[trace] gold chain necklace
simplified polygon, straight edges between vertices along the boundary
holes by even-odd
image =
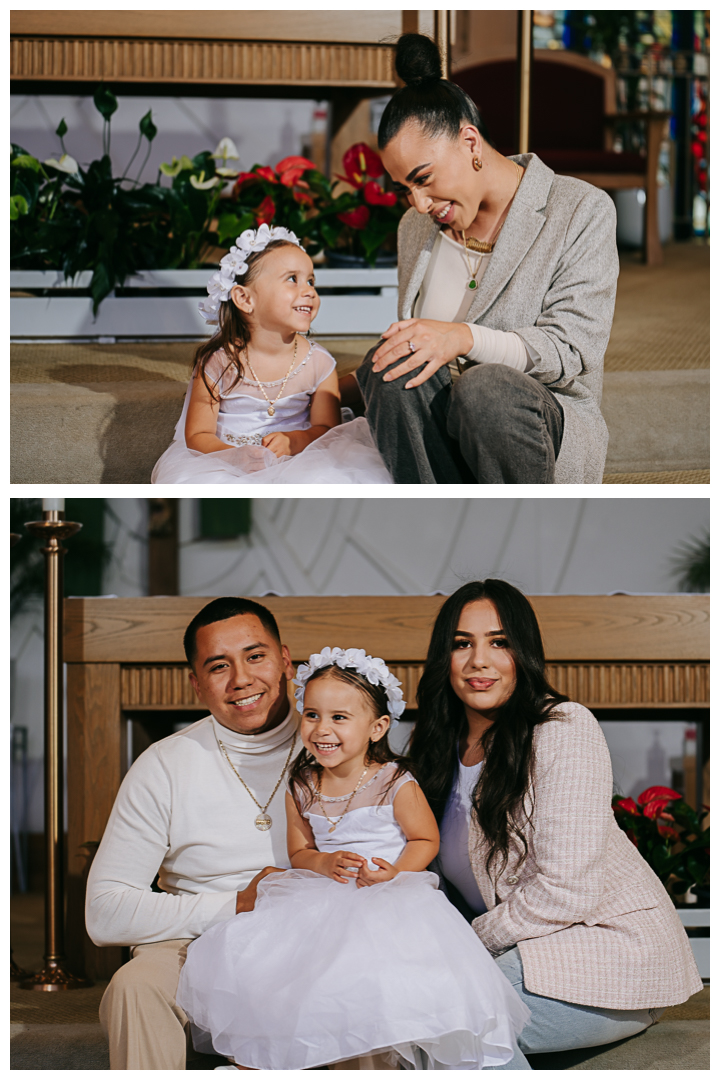
[[[282,782],[290,762],[296,744],[297,730],[293,736],[291,748],[280,776],[270,797],[264,807],[259,803],[232,763],[221,740],[215,735],[218,745],[236,776],[252,799],[262,812],[256,816],[254,823],[257,829],[261,831],[268,831],[273,824],[272,819],[266,811]]]
[[[517,181],[516,188],[504,217],[490,241],[479,241],[472,237],[466,238],[464,229],[461,233],[465,249],[481,255],[488,255],[492,253],[500,231],[505,223],[509,209],[520,185],[523,173],[517,162],[513,162],[517,171]],[[465,256],[470,275],[470,279],[467,284],[467,288],[472,291],[479,287],[476,279],[482,265],[482,258],[474,274],[469,258],[465,252]]]
[[[283,381],[279,391],[275,399],[271,401],[265,391],[263,384],[258,378],[253,369],[249,359],[249,355],[247,346],[245,350],[246,363],[254,380],[258,383],[260,390],[268,404],[267,414],[271,418],[275,413],[275,404],[282,395],[284,389],[288,379],[295,365],[297,355],[298,343],[298,337],[296,333],[292,361],[289,369]]]
[[[320,805],[322,812],[330,826],[329,832],[333,833],[348,811],[353,800],[367,772],[369,767],[366,767],[361,775],[355,788],[351,794],[345,808],[340,817],[334,821],[329,817],[325,809],[324,804],[325,798],[331,797],[324,797],[321,792],[322,776],[322,771],[319,775],[316,793],[320,801]]]

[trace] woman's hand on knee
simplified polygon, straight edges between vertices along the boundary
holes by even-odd
[[[385,375],[383,381],[393,381],[424,365],[423,369],[405,385],[406,390],[418,386],[425,382],[438,370],[460,356],[464,356],[472,349],[474,342],[471,330],[465,323],[456,323],[422,319],[410,319],[393,323],[383,335],[384,343],[377,349],[373,361],[373,372],[378,373],[396,363],[396,367]],[[404,363],[396,362],[405,357]]]

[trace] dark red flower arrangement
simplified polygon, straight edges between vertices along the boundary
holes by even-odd
[[[709,807],[704,807],[700,815],[687,804],[680,793],[664,786],[652,786],[641,793],[636,802],[630,797],[613,796],[612,806],[619,825],[665,885],[670,882],[671,891],[677,896],[686,893],[691,886],[705,885],[709,880],[710,829],[701,826],[709,811]]]
[[[315,227],[311,222],[317,206],[327,196],[328,183],[317,170],[315,163],[301,156],[294,155],[285,158],[273,169],[268,166],[255,165],[251,171],[239,173],[235,181],[231,199],[225,212],[220,215],[218,227],[218,241],[221,246],[230,246],[242,231],[265,224],[281,225],[292,230],[300,239],[311,243]]]
[[[338,195],[330,213],[324,214],[320,229],[328,249],[363,257],[373,264],[380,248],[395,234],[404,210],[394,192],[386,192],[378,181],[385,171],[380,156],[366,144],[358,142],[348,149],[343,157],[344,175],[338,175],[337,180],[350,186],[354,190]]]
[[[364,143],[351,146],[343,158],[344,174],[331,181],[320,172],[311,160],[297,155],[284,158],[274,167],[255,165],[251,171],[239,173],[234,183],[231,198],[223,200],[224,207],[218,218],[218,245],[229,247],[243,230],[264,224],[280,225],[293,231],[312,256],[323,249],[329,253],[336,251],[361,257],[374,266],[380,248],[391,246],[404,210],[394,192],[386,192],[379,181],[385,173],[379,155]]]

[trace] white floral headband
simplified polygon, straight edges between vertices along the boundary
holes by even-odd
[[[364,649],[347,649],[324,647],[320,653],[312,654],[307,664],[300,665],[294,680],[297,686],[295,693],[298,711],[302,712],[306,683],[313,674],[324,667],[335,666],[342,668],[352,668],[361,674],[374,686],[380,685],[384,688],[388,707],[388,713],[391,717],[393,727],[406,708],[400,681],[391,673],[383,660],[367,655]]]
[[[198,306],[200,313],[209,324],[217,324],[219,311],[221,303],[229,299],[236,277],[246,273],[248,268],[247,259],[250,255],[264,250],[270,242],[281,240],[294,244],[304,250],[296,235],[285,227],[271,227],[264,223],[257,230],[247,229],[236,239],[236,243],[220,261],[220,269],[213,274],[207,286],[208,300],[200,302]]]

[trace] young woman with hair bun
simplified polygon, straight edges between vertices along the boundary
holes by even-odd
[[[442,77],[437,46],[421,34],[404,34],[397,43],[396,71],[406,85],[393,95],[382,116],[378,138],[380,155],[397,191],[407,196],[410,206],[398,229],[399,317],[356,372],[370,426],[385,463],[397,483],[602,483],[608,431],[600,411],[604,354],[612,325],[618,269],[614,205],[606,193],[575,178],[555,175],[534,153],[503,158],[489,143],[477,106],[460,87]]]
[[[411,766],[441,830],[439,854],[431,869],[441,874],[445,891],[469,922],[532,1014],[518,1038],[518,1052],[501,1069],[531,1069],[525,1055],[603,1045],[637,1034],[658,1021],[665,1007],[683,1002],[703,987],[688,939],[664,885],[616,823],[612,808],[613,780],[610,757],[601,727],[590,711],[554,690],[547,680],[541,634],[533,608],[522,592],[503,580],[490,579],[466,583],[444,602],[436,620],[417,696],[419,715],[409,750]]]

